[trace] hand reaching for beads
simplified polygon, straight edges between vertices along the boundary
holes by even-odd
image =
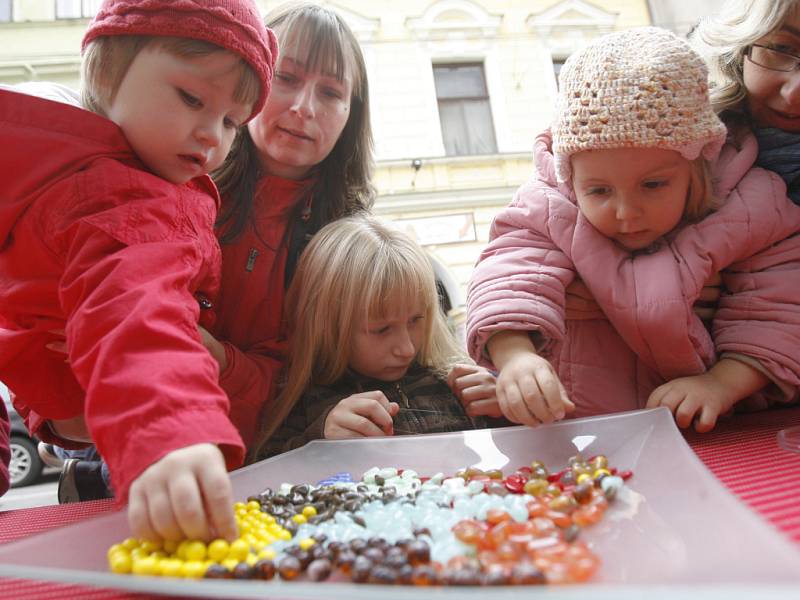
[[[534,426],[563,419],[565,415],[575,409],[556,373],[549,361],[533,353],[523,352],[514,355],[501,369],[497,382],[497,396],[502,413],[511,421],[530,426]]]
[[[352,395],[340,401],[327,415],[324,426],[323,434],[326,439],[339,439],[393,435],[393,417],[399,412],[399,404],[389,401],[381,391],[372,391]]]
[[[447,381],[448,385],[464,407],[467,414],[472,417],[479,416],[487,416],[497,418],[503,416],[499,405],[496,392],[497,379],[491,372],[484,368],[476,365],[458,364],[453,367],[448,375]]]
[[[232,487],[221,451],[213,444],[201,443],[174,450],[146,469],[132,484],[129,491],[128,519],[133,536],[154,541],[165,539],[173,540],[192,539],[209,540],[215,537],[221,537],[231,541],[237,537],[237,527],[233,511]]]
[[[734,404],[726,387],[708,372],[700,375],[680,378],[673,380],[658,387],[651,394],[647,403],[647,408],[654,408],[660,406],[666,406],[674,414],[677,425],[682,428],[687,428],[694,422],[695,429],[699,432],[705,432],[711,430],[715,425],[718,417],[728,411]]]
[[[686,428],[694,422],[695,429],[699,432],[710,431],[715,425],[718,417],[728,412],[740,400],[759,390],[769,383],[767,376],[759,370],[750,365],[735,359],[722,358],[709,371],[700,375],[678,378],[660,386],[651,393],[647,403],[648,408],[666,406],[672,411],[679,427]]]

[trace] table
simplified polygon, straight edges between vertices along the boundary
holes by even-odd
[[[778,447],[776,432],[784,427],[800,426],[800,406],[755,413],[741,414],[722,420],[712,432],[701,435],[691,431],[685,433],[686,440],[698,456],[720,481],[749,506],[795,543],[800,544],[800,453],[793,453]],[[113,500],[98,501],[15,510],[0,513],[0,544],[9,542],[57,527],[73,523],[114,510]],[[67,585],[18,579],[0,579],[0,598],[51,600],[58,598],[79,598],[91,600],[144,600],[148,598],[164,599],[168,596],[154,596],[74,585]]]

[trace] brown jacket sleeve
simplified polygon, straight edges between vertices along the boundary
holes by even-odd
[[[300,447],[313,440],[324,438],[324,425],[330,411],[343,399],[349,396],[351,392],[339,392],[327,387],[313,386],[302,396],[279,428],[270,438],[257,458],[261,460]]]

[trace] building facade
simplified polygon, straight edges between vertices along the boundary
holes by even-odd
[[[414,235],[429,251],[454,307],[462,304],[470,272],[487,239],[490,223],[497,210],[508,203],[517,187],[532,174],[531,149],[535,135],[549,124],[557,91],[557,73],[565,58],[579,46],[608,32],[652,23],[647,0],[403,0],[341,0],[325,3],[341,13],[357,35],[367,61],[377,164],[375,182],[380,194],[374,210]],[[0,84],[43,79],[76,87],[78,83],[80,41],[89,19],[96,11],[101,0],[0,0]],[[265,12],[281,2],[259,1]]]

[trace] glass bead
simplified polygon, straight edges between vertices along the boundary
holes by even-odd
[[[271,580],[275,575],[277,570],[273,560],[266,558],[262,558],[253,565],[253,570],[256,578],[264,580]]]
[[[413,567],[413,570],[411,578],[413,585],[418,586],[426,586],[437,585],[439,578],[436,570],[431,564],[420,564]]]
[[[534,496],[540,496],[544,494],[548,486],[547,480],[542,478],[537,478],[535,479],[531,479],[524,484],[523,489],[525,493]]]
[[[219,564],[211,564],[206,570],[204,577],[208,579],[226,579],[230,577],[231,573],[228,569],[223,566]]]
[[[586,504],[590,502],[592,498],[593,492],[593,485],[590,481],[586,481],[578,484],[573,491],[573,496],[579,504]]]
[[[323,558],[319,558],[312,561],[308,566],[306,571],[308,578],[312,581],[321,581],[327,579],[330,575],[332,571],[332,565],[329,559]]]
[[[278,564],[278,573],[283,580],[292,580],[297,578],[302,571],[301,562],[295,556],[284,556]]]
[[[256,575],[254,568],[250,565],[244,562],[241,562],[233,569],[232,574],[232,578],[237,579],[244,580],[253,579]]]
[[[537,567],[533,563],[522,562],[517,564],[512,568],[510,576],[511,583],[517,585],[540,585],[546,583],[545,574]]]
[[[184,560],[201,561],[205,560],[207,552],[207,548],[204,542],[197,540],[193,540],[186,545],[184,553]]]
[[[127,574],[132,572],[132,564],[133,562],[129,552],[125,551],[126,552],[118,552],[111,555],[108,559],[110,570],[115,573],[122,574]]]
[[[150,576],[157,575],[159,570],[157,559],[147,556],[145,557],[136,559],[132,559],[132,563],[131,572],[135,575],[145,575]]]
[[[356,583],[362,583],[368,580],[373,566],[372,562],[367,558],[363,556],[357,556],[351,567],[350,574],[351,580]]]

